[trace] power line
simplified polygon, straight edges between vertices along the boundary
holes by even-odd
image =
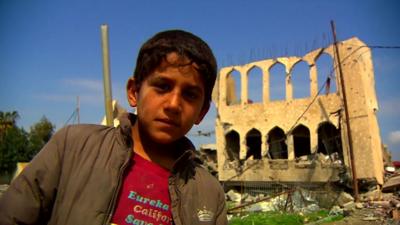
[[[321,92],[325,87],[327,83],[328,79],[330,75],[329,75],[325,82],[324,83],[318,91],[317,93],[307,107],[302,114],[298,117],[294,123],[285,135],[287,135],[291,133],[296,125],[297,125],[300,120],[309,109],[311,106],[315,101]]]
[[[77,112],[77,110],[74,110],[70,117],[68,119],[64,124],[65,127],[69,122],[71,119],[77,117],[75,115]],[[75,119],[74,120],[75,122]]]
[[[301,115],[297,118],[295,122],[291,127],[286,134],[287,135],[291,133],[300,120],[309,109],[311,106],[315,101],[327,84],[329,78],[333,77],[333,73],[338,65],[341,64],[342,64],[351,56],[361,49],[365,47],[370,47],[366,45],[360,46],[356,45],[359,47],[352,52],[335,65],[333,66],[324,83],[318,91],[316,95],[314,96],[312,100]],[[395,46],[378,46],[381,47],[397,47]],[[377,46],[376,46],[374,47],[379,47]]]
[[[79,95],[77,98],[77,106],[76,108],[68,119],[64,124],[65,127],[68,123],[69,123],[72,118],[73,118],[73,119],[72,123],[75,124],[77,120],[78,125],[79,123],[80,125],[80,106]]]
[[[358,46],[361,47],[368,47],[374,49],[400,49],[400,46],[390,46],[374,45],[365,45],[363,46]]]

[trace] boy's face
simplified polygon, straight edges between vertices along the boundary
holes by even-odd
[[[189,60],[183,57],[179,57],[176,53],[170,53],[152,73],[137,87],[133,78],[128,83],[128,98],[129,102],[132,107],[137,107],[137,113],[138,119],[136,125],[139,129],[140,135],[144,135],[151,140],[157,143],[167,144],[177,140],[186,134],[194,124],[199,124],[209,109],[208,104],[204,104],[205,100],[205,95],[204,84],[200,75]]]

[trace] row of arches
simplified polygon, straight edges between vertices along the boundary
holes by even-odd
[[[310,68],[315,65],[310,65],[305,61],[301,60],[290,69],[290,80],[293,90],[292,89],[293,98],[307,98],[311,96],[311,81]],[[324,90],[319,94],[332,93],[336,92],[336,81],[332,57],[326,53],[322,53],[317,59],[315,64],[318,76],[317,75],[318,90]],[[274,65],[269,68],[269,101],[278,101],[286,99],[286,82],[287,77],[285,65],[277,61]],[[248,98],[245,103],[259,103],[263,102],[263,70],[254,65],[246,74],[247,80],[247,84]],[[240,104],[244,101],[241,98],[242,81],[240,72],[234,69],[226,75],[226,104],[230,105]]]
[[[276,126],[267,133],[266,143],[268,151],[266,155],[262,156],[262,135],[260,131],[254,128],[249,131],[245,136],[246,150],[246,159],[251,157],[254,159],[261,159],[265,157],[272,159],[288,159],[288,153],[287,136],[281,127]],[[333,153],[337,153],[340,158],[343,158],[342,146],[341,142],[340,129],[337,129],[331,122],[323,122],[317,130],[318,142],[317,152],[327,155],[331,155]],[[311,154],[310,130],[305,125],[299,124],[291,133],[293,140],[293,149],[295,158]],[[240,148],[240,134],[234,130],[232,130],[225,135],[225,139],[227,155],[229,161],[239,160]]]

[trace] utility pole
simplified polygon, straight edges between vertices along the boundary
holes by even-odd
[[[108,34],[108,26],[104,24],[101,27],[102,46],[103,58],[103,74],[104,92],[105,106],[106,118],[106,122],[107,126],[113,126],[112,102],[111,84],[110,73],[109,53]]]
[[[344,105],[345,117],[347,133],[348,141],[349,144],[350,160],[352,172],[352,180],[354,193],[355,197],[355,201],[357,202],[359,201],[359,197],[358,186],[356,169],[354,160],[353,143],[351,134],[350,123],[350,119],[348,109],[347,101],[346,92],[341,64],[341,63],[338,46],[337,45],[337,41],[335,25],[334,21],[332,19],[331,23],[331,27],[333,35],[334,41],[334,47],[339,74],[340,81],[343,99]]]

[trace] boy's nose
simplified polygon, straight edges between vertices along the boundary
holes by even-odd
[[[175,113],[179,113],[182,109],[182,101],[180,93],[176,92],[171,92],[171,93],[168,97],[167,105],[166,109],[171,112]]]

